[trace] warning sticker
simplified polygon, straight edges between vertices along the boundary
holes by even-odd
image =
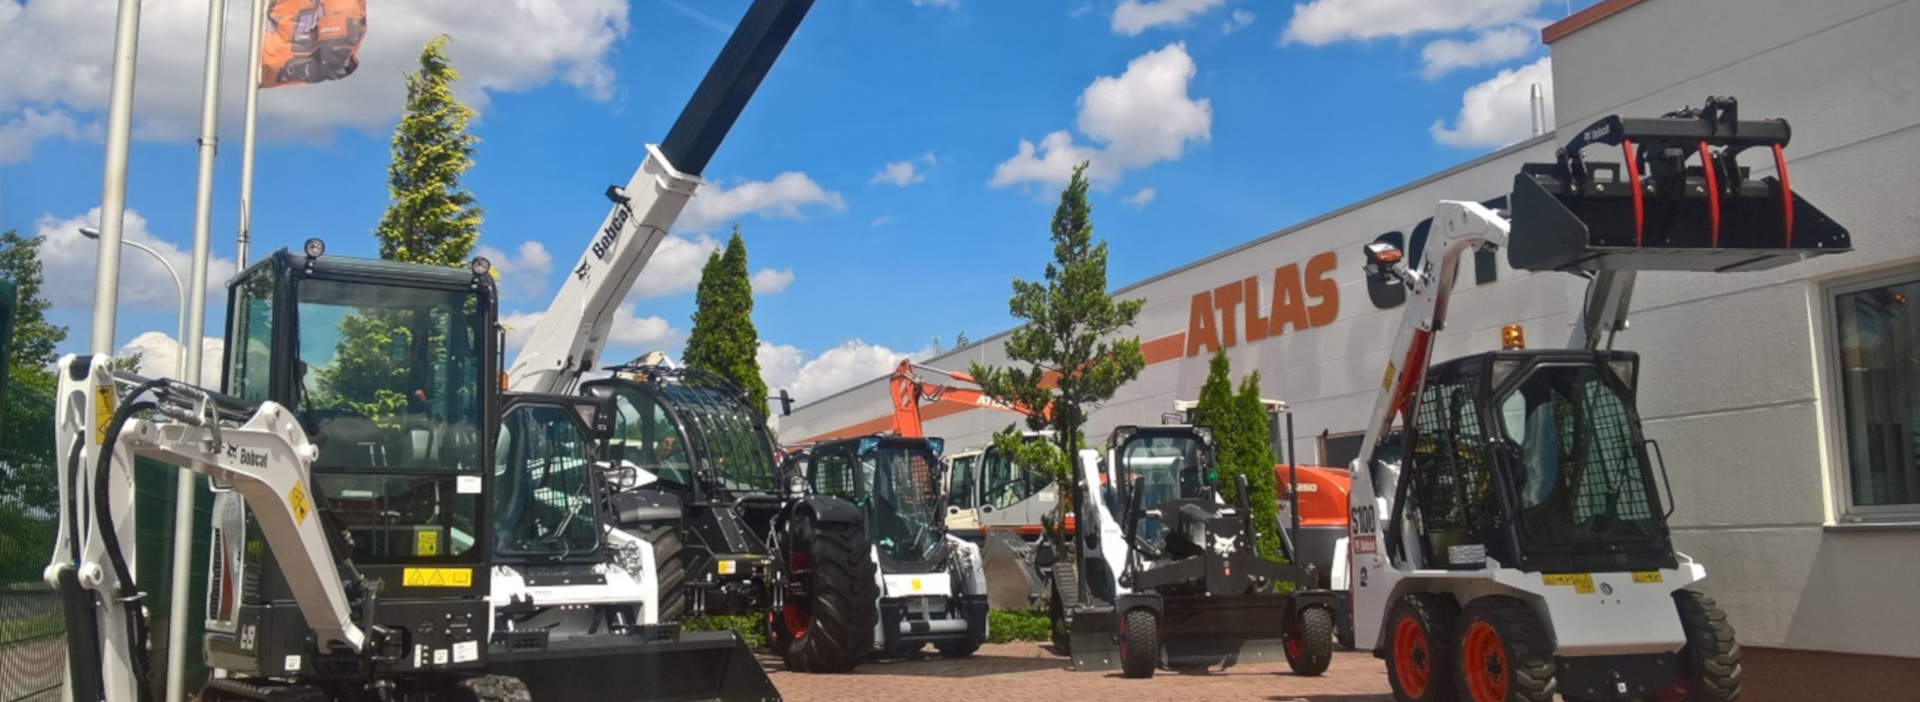
[[[1578,594],[1592,594],[1595,590],[1591,574],[1580,573],[1578,574],[1542,574],[1543,584],[1550,586],[1572,586]]]
[[[1638,583],[1659,583],[1663,582],[1663,575],[1658,571],[1636,571],[1631,574],[1633,582]]]
[[[96,444],[105,444],[106,434],[115,410],[115,401],[114,390],[111,385],[104,385],[96,388],[95,406]]]
[[[1394,364],[1390,362],[1387,366],[1385,375],[1383,378],[1382,389],[1390,389],[1395,375],[1396,368]]]
[[[1352,552],[1356,554],[1373,553],[1377,553],[1377,543],[1375,535],[1359,535],[1352,538]]]
[[[405,568],[403,576],[403,585],[407,587],[470,587],[472,583],[472,570],[467,568]]]
[[[438,532],[430,530],[416,532],[416,556],[433,556],[438,554]]]
[[[294,515],[297,525],[303,524],[310,510],[310,506],[302,485],[297,480],[288,495],[288,503]]]

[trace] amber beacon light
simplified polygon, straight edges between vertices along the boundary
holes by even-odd
[[[1503,350],[1525,349],[1524,331],[1519,324],[1508,324],[1503,327],[1501,332],[1502,346]]]

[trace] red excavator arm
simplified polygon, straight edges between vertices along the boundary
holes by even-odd
[[[902,359],[890,378],[890,391],[893,407],[892,431],[900,436],[915,437],[924,436],[920,408],[923,403],[944,401],[950,401],[1027,415],[1026,407],[1013,403],[1004,403],[988,397],[978,388],[957,387],[924,380],[916,374],[916,370],[943,376],[954,381],[978,385],[977,381],[969,374],[943,370],[915,363],[908,359]]]

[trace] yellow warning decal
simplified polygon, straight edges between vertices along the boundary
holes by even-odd
[[[403,585],[407,587],[470,587],[472,582],[472,570],[467,568],[410,568],[404,569]]]
[[[416,556],[432,556],[437,555],[438,547],[438,532],[430,530],[416,532]]]
[[[1592,594],[1595,590],[1591,574],[1581,573],[1579,574],[1542,574],[1543,584],[1550,586],[1573,586],[1576,592],[1582,594]]]
[[[918,592],[922,590],[922,582],[920,578],[912,578],[910,582],[911,591]]]
[[[717,562],[717,573],[721,575],[731,575],[737,573],[737,562],[733,560],[722,559]]]
[[[96,444],[104,444],[109,426],[115,410],[115,398],[113,385],[107,384],[96,388],[95,402]]]
[[[1390,362],[1387,366],[1382,385],[1382,389],[1391,389],[1392,382],[1395,375],[1396,368],[1394,364]]]
[[[310,510],[308,499],[301,484],[296,481],[288,496],[288,502],[296,520],[296,525],[303,524]]]
[[[1663,582],[1662,574],[1658,571],[1636,571],[1631,574],[1633,582],[1638,583],[1659,583]]]

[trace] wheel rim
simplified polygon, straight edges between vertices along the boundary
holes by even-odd
[[[1410,697],[1422,697],[1427,689],[1429,677],[1428,641],[1423,627],[1413,617],[1402,617],[1397,624],[1394,639],[1394,671],[1403,692]]]
[[[1285,652],[1289,659],[1298,660],[1302,658],[1304,653],[1303,638],[1303,625],[1301,621],[1305,616],[1305,612],[1299,612],[1294,618],[1284,638]]]
[[[789,635],[796,639],[804,637],[809,629],[812,620],[810,602],[788,597],[783,608],[783,622]],[[806,576],[810,570],[810,562],[806,554],[797,551],[789,557],[789,574],[796,580]]]
[[[1499,702],[1505,699],[1507,694],[1508,668],[1503,643],[1498,632],[1488,622],[1476,621],[1468,629],[1462,653],[1463,668],[1468,688],[1475,702]]]

